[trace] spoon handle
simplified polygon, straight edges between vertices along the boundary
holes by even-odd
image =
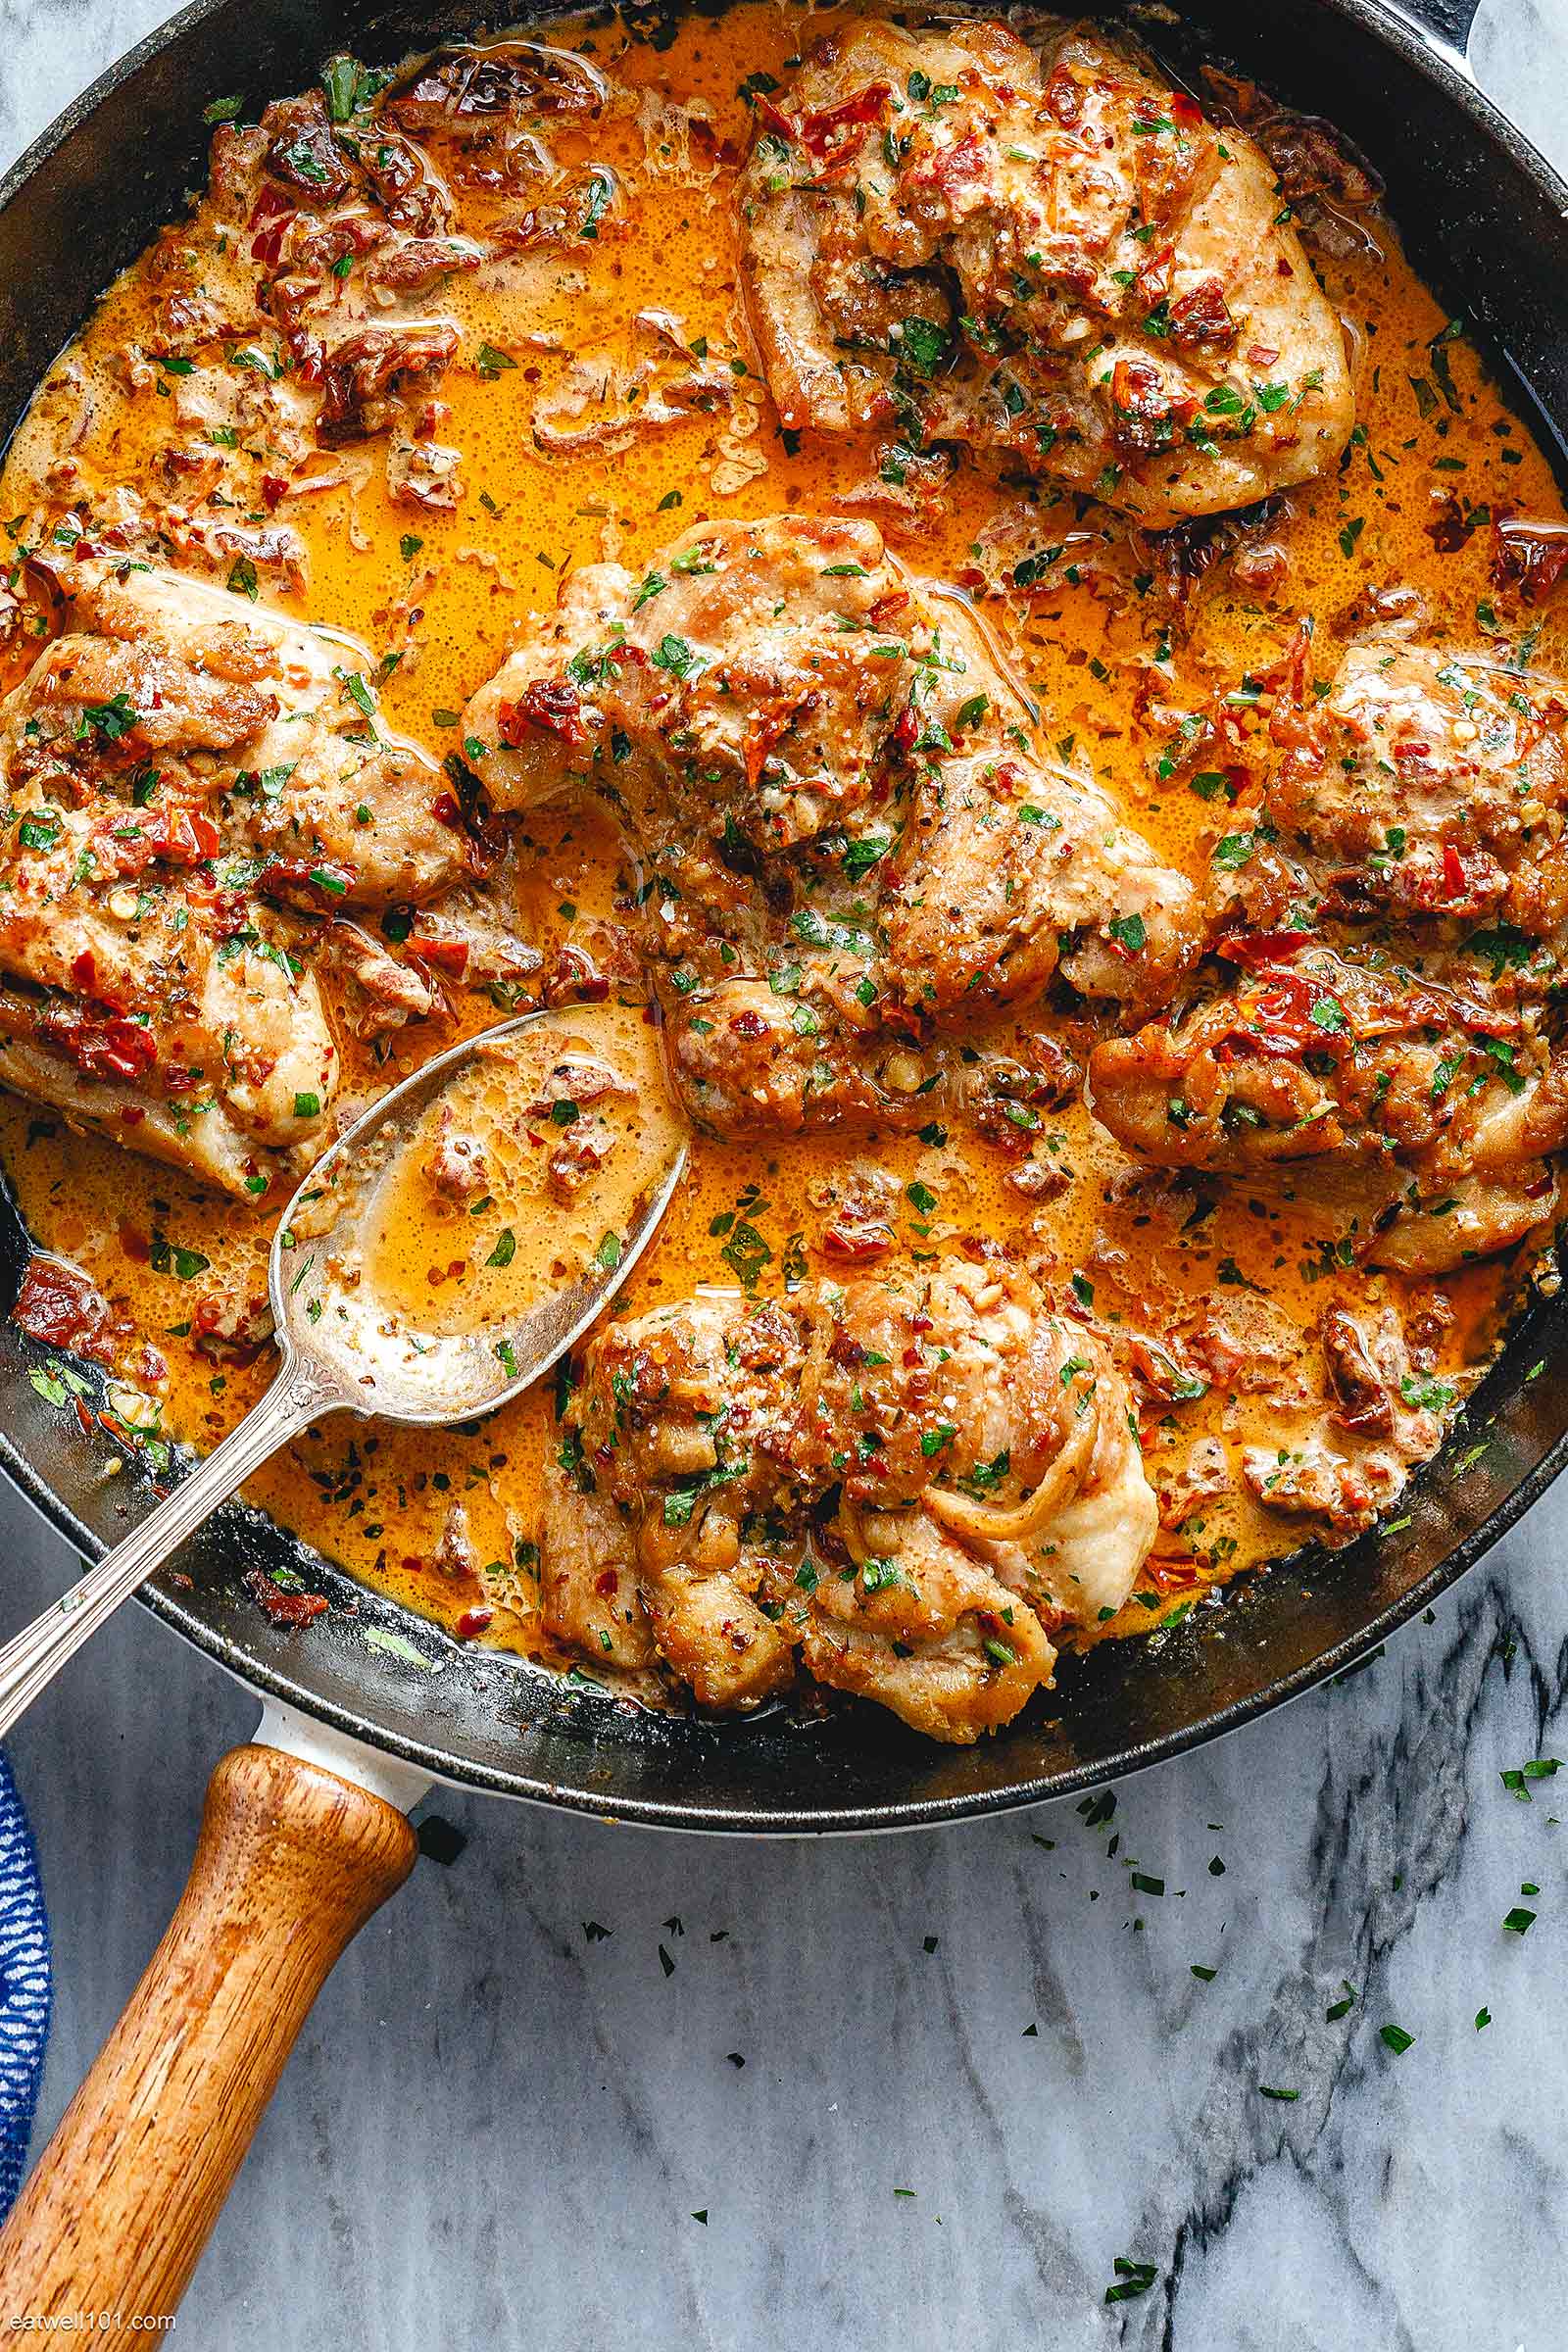
[[[290,1358],[264,1396],[225,1439],[172,1489],[149,1516],[63,1595],[0,1648],[0,1738],[4,1737],[81,1643],[282,1444],[342,1400],[308,1367]]]

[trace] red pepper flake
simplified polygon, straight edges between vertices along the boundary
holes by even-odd
[[[255,1568],[245,1571],[243,1582],[273,1624],[287,1629],[295,1629],[305,1626],[327,1610],[328,1603],[325,1595],[283,1590],[264,1569]]]

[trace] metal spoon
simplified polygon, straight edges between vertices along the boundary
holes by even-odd
[[[584,1039],[611,1008],[576,1007],[530,1013],[487,1030],[438,1056],[375,1102],[318,1160],[282,1214],[270,1256],[270,1289],[280,1360],[272,1385],[233,1431],[176,1486],[141,1525],[39,1617],[0,1649],[0,1738],[6,1734],[64,1664],[109,1615],[283,1444],[325,1415],[341,1409],[437,1428],[486,1414],[516,1396],[559,1359],[586,1330],[652,1239],[685,1167],[686,1148],[672,1127],[650,1121],[641,1136],[646,1166],[621,1167],[621,1197],[633,1186],[625,1232],[609,1236],[584,1266],[509,1314],[505,1301],[477,1327],[421,1329],[400,1316],[379,1316],[363,1261],[367,1237],[434,1113],[485,1060],[505,1088],[508,1061],[559,1035],[562,1045]],[[531,1269],[519,1254],[513,1290],[520,1296]]]

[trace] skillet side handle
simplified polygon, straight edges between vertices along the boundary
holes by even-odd
[[[168,2323],[190,2278],[314,1999],[353,1936],[410,1874],[417,1847],[407,1818],[381,1797],[313,1763],[253,1742],[230,1750],[212,1774],[192,1872],[171,1924],[122,2015],[56,2131],[0,2235],[0,2329],[59,2315],[115,2313],[117,2328],[153,2318]]]

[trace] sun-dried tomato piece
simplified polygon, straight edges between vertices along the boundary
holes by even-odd
[[[1152,1556],[1145,1564],[1145,1573],[1157,1591],[1167,1596],[1197,1591],[1200,1582],[1195,1562],[1189,1557],[1156,1558]]]
[[[45,1344],[84,1354],[94,1354],[112,1319],[109,1305],[81,1268],[42,1251],[31,1256],[11,1317],[24,1330]],[[131,1327],[126,1321],[117,1327],[126,1333]]]
[[[1084,85],[1065,64],[1058,64],[1053,71],[1045,90],[1045,103],[1054,120],[1064,128],[1075,127],[1082,116],[1085,92]]]
[[[498,729],[503,745],[513,749],[522,748],[532,733],[550,734],[573,750],[588,744],[589,731],[583,720],[581,699],[572,683],[564,679],[538,679],[529,684],[515,703],[503,703],[498,715]]]
[[[1424,526],[1427,534],[1438,554],[1458,553],[1486,519],[1485,509],[1468,509],[1450,492],[1438,507],[1435,519]]]
[[[442,321],[405,327],[367,327],[346,338],[319,369],[325,389],[318,424],[319,439],[331,445],[373,434],[390,420],[392,399],[405,383],[439,373],[454,358],[460,342],[456,328]]]
[[[355,868],[331,861],[289,857],[271,858],[257,879],[256,889],[266,896],[287,899],[304,898],[316,906],[337,906],[350,892],[356,877]]]
[[[1228,959],[1252,968],[1257,968],[1288,960],[1302,949],[1315,943],[1313,935],[1307,932],[1275,931],[1265,933],[1236,934],[1216,942],[1216,952]]]
[[[408,944],[410,953],[428,966],[461,978],[466,970],[468,958],[468,946],[463,941],[415,931],[410,937]]]
[[[971,131],[953,145],[938,148],[907,172],[910,196],[916,200],[922,190],[931,190],[948,196],[967,183],[975,183],[985,178],[988,169],[988,145],[978,132]]]
[[[158,858],[174,863],[199,863],[216,857],[220,847],[221,839],[219,827],[210,816],[200,811],[177,806],[171,806],[160,810],[152,822],[144,827],[144,835]]]
[[[1494,525],[1491,569],[1493,584],[1500,589],[1515,589],[1524,603],[1533,606],[1547,602],[1557,589],[1568,562],[1568,525],[1510,516],[1498,519]]]
[[[295,189],[313,205],[335,201],[348,193],[353,180],[319,99],[314,98],[285,102],[270,109],[270,117],[280,122],[280,127],[267,153],[266,168],[272,177]]]
[[[134,1082],[147,1074],[158,1062],[157,1047],[149,1030],[131,1019],[116,1016],[100,1019],[62,1012],[49,1012],[40,1019],[36,1033],[41,1044],[67,1056],[88,1077]]]
[[[890,1223],[878,1216],[859,1211],[852,1204],[842,1211],[822,1233],[820,1246],[825,1255],[845,1264],[864,1264],[883,1256],[895,1247],[896,1235]]]
[[[1237,340],[1238,331],[1218,277],[1210,275],[1199,281],[1172,304],[1170,312],[1169,340],[1182,348],[1227,348]]]
[[[888,84],[879,82],[868,86],[836,106],[811,112],[801,119],[797,134],[817,162],[834,161],[835,151],[843,148],[851,132],[882,120],[892,95]]]
[[[1160,371],[1152,363],[1137,358],[1123,358],[1114,363],[1111,383],[1112,437],[1119,454],[1133,464],[1170,445],[1173,432],[1173,412]]]

